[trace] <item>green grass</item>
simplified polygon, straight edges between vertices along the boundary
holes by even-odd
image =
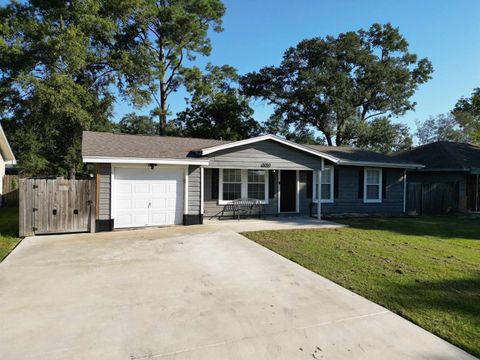
[[[19,242],[21,240],[18,236],[18,208],[0,208],[0,261],[2,261]]]
[[[342,220],[341,222],[351,226],[346,228],[311,230],[266,231],[247,233],[247,237],[297,263],[391,310],[476,356],[480,356],[480,219],[449,217],[433,218],[371,218]]]

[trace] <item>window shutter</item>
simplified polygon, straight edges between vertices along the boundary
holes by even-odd
[[[275,197],[275,172],[271,170],[269,170],[269,175],[268,180],[269,178],[269,183],[268,188],[269,186],[269,198],[271,199]]]
[[[306,186],[306,198],[310,199],[312,198],[313,182],[313,171],[307,171]]]
[[[334,168],[334,197],[336,200],[339,196],[339,170],[338,168]]]
[[[387,187],[387,171],[386,169],[382,169],[382,199],[386,199]]]
[[[219,169],[214,168],[212,170],[211,192],[211,198],[215,200],[219,199],[218,198],[219,186]]]
[[[358,171],[358,199],[363,198],[364,194],[364,169],[362,168],[361,167]]]

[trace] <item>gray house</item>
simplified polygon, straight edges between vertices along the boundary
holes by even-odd
[[[311,145],[301,145],[273,135],[267,135],[239,141],[227,141],[187,138],[146,136],[90,132],[84,132],[82,146],[83,162],[95,165],[95,176],[97,184],[97,195],[96,208],[97,230],[181,224],[187,225],[203,223],[203,218],[216,217],[233,199],[255,199],[262,203],[267,215],[296,214],[311,215],[320,218],[322,214],[347,213],[386,214],[401,214],[405,209],[406,170],[421,168],[418,164],[365,150]]]
[[[436,142],[424,145],[411,150],[400,152],[394,155],[400,160],[416,162],[425,165],[422,169],[409,169],[407,178],[409,184],[421,184],[423,188],[427,188],[432,189],[437,188],[437,197],[449,198],[438,190],[451,188],[453,192],[452,201],[452,210],[463,212],[480,212],[480,146],[466,143],[443,141]],[[440,207],[436,204],[435,208]]]

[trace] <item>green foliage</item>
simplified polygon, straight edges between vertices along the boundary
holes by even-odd
[[[466,98],[462,97],[456,104],[452,112],[457,122],[462,129],[469,141],[473,143],[480,144],[480,88],[475,88],[470,98]]]
[[[0,9],[0,108],[2,121],[20,165],[27,175],[74,175],[83,168],[80,156],[81,130],[107,130],[111,127],[108,120],[114,99],[109,90],[109,85],[113,83],[117,64],[114,38],[120,13],[112,12],[108,2],[93,1],[61,2],[53,1],[31,1],[20,3],[14,2]]]
[[[386,154],[402,150],[409,149],[413,143],[408,127],[402,124],[398,124],[392,123],[390,119],[386,117],[378,117],[369,122],[363,121],[358,123],[356,139],[354,143],[355,146]]]
[[[435,117],[431,117],[422,123],[417,123],[417,129],[415,134],[418,140],[420,145],[422,145],[438,141],[444,141],[467,142],[469,139],[467,135],[459,125],[453,114],[441,114]]]
[[[168,97],[171,93],[176,91],[181,84],[187,81],[184,75],[190,68],[184,64],[186,59],[191,64],[195,59],[196,55],[209,55],[211,51],[211,43],[207,33],[212,27],[215,32],[223,31],[221,26],[225,8],[221,0],[157,0],[151,1],[125,0],[118,5],[132,10],[122,20],[122,31],[118,35],[122,62],[127,64],[129,75],[121,87],[124,92],[134,99],[135,104],[142,105],[153,99],[157,106],[155,113],[159,118],[161,135],[165,135],[167,127]]]
[[[236,84],[238,77],[235,69],[229,66],[219,67],[208,64],[205,76],[196,68],[185,73],[188,84],[187,88],[192,94],[192,98],[187,109],[179,113],[173,123],[183,136],[232,140],[238,140],[260,135],[263,130],[261,125],[252,118],[253,110],[250,106],[247,98],[239,94]]]
[[[158,134],[158,124],[156,124],[150,116],[140,115],[136,115],[134,112],[129,114],[125,115],[115,127],[118,130],[122,133],[131,134],[150,135],[154,135]]]
[[[18,236],[19,222],[19,213],[17,208],[3,207],[5,208],[0,208],[0,261],[2,261],[15,247],[21,240]]]
[[[410,99],[417,89],[419,85],[428,81],[433,70],[430,62],[426,58],[418,60],[416,55],[408,52],[408,44],[399,31],[390,24],[383,25],[375,24],[367,30],[343,33],[336,37],[328,36],[324,38],[318,37],[302,41],[296,46],[286,50],[280,66],[266,67],[257,72],[249,73],[241,79],[243,91],[247,95],[262,98],[275,106],[274,118],[283,118],[285,124],[298,128],[313,127],[322,133],[330,146],[334,138],[337,145],[343,145],[356,138],[355,130],[358,122],[381,116],[394,116],[403,115],[406,111],[414,109],[415,105]]]

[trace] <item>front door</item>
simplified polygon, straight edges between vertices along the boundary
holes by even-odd
[[[296,212],[296,205],[297,183],[297,176],[296,171],[292,170],[281,170],[280,173],[280,212]]]

